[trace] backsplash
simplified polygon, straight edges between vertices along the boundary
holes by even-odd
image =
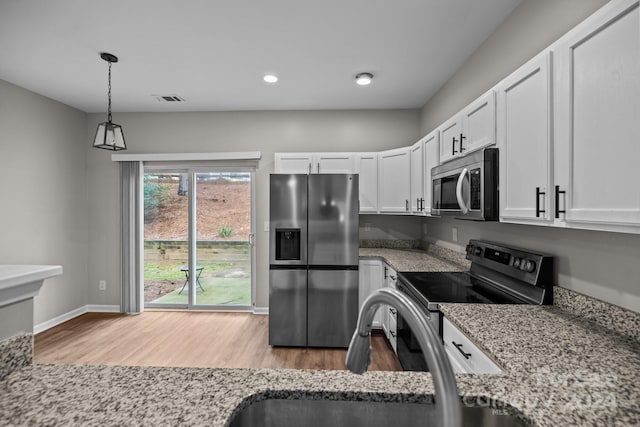
[[[376,239],[370,239],[366,240],[359,240],[359,248],[376,248],[399,249],[419,249],[421,245],[421,240],[398,240]]]
[[[33,345],[33,334],[21,334],[0,341],[0,381],[4,380],[9,374],[18,369],[31,364],[32,363]]]

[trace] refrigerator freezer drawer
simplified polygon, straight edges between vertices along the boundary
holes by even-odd
[[[308,347],[348,347],[352,335],[356,327],[358,312],[358,270],[308,270]]]
[[[269,344],[273,346],[307,346],[307,269],[270,269],[269,322]]]

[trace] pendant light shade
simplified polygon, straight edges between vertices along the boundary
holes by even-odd
[[[99,57],[108,62],[108,120],[98,125],[94,139],[93,147],[105,149],[113,151],[117,151],[126,149],[126,146],[123,131],[121,126],[112,122],[111,105],[111,64],[118,61],[117,57],[108,53],[101,53]]]
[[[127,149],[126,148],[123,132],[121,126],[108,121],[101,123],[98,125],[94,140],[93,147],[106,149],[115,151]]]

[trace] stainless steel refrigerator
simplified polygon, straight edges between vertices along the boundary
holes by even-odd
[[[312,175],[290,174],[271,174],[270,179],[270,252],[269,345],[277,346],[347,347],[356,325],[358,310],[358,254],[359,242],[358,175],[346,174],[322,174]]]

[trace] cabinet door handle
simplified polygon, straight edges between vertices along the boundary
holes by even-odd
[[[465,149],[463,147],[463,140],[467,138],[461,133],[460,134],[460,144],[459,142],[460,148],[460,153],[462,153]]]
[[[559,214],[561,213],[565,213],[566,215],[566,209],[562,210],[559,209],[560,194],[566,195],[566,191],[562,190],[562,192],[557,184],[555,187],[555,218],[559,218]],[[565,202],[566,204],[566,199]]]
[[[454,136],[452,139],[452,155],[454,155],[458,152],[455,149],[455,144],[457,141],[457,140]]]
[[[540,191],[540,187],[536,187],[536,217],[540,217],[541,212],[542,213],[546,213],[546,210],[541,210],[540,207],[540,195],[546,195],[546,192],[542,192]]]
[[[390,331],[390,333],[392,336],[392,337],[396,338],[397,334],[396,336],[396,332],[392,331]]]
[[[388,267],[385,266],[384,269],[384,279],[385,281],[388,277]]]
[[[472,355],[469,353],[464,352],[462,349],[462,344],[458,344],[454,342],[456,341],[452,341],[452,343],[457,349],[465,358],[465,359],[469,359]]]
[[[408,213],[409,209],[409,201],[407,198],[405,201],[405,209]]]
[[[395,309],[391,308],[389,310],[392,315],[396,315],[397,311]]]
[[[317,165],[317,173],[320,174],[320,162],[318,162]]]

